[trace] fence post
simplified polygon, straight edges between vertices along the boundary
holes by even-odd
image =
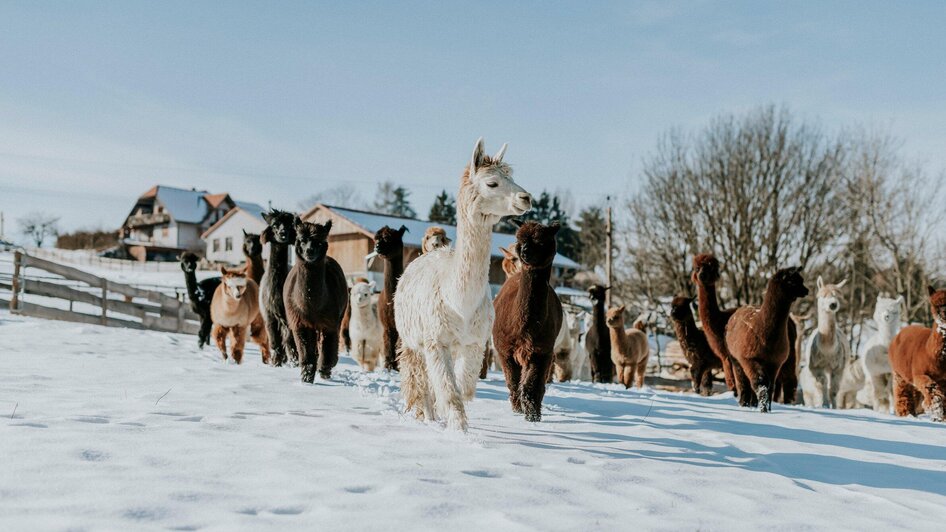
[[[15,252],[14,265],[14,271],[12,279],[12,295],[10,303],[10,312],[14,311],[18,309],[18,297],[20,284],[19,280],[20,274],[22,256],[22,252],[18,250]]]
[[[101,318],[103,327],[106,326],[108,322],[107,314],[108,302],[108,283],[107,279],[103,278],[102,281],[102,314]]]
[[[181,303],[179,303],[177,311],[177,333],[184,333],[185,313],[185,306]]]

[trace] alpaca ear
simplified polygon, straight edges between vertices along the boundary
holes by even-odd
[[[371,291],[373,291],[376,285],[375,281],[373,280],[372,280],[367,283]]]
[[[513,225],[518,228],[522,227],[523,223],[524,223],[521,219],[512,217],[511,217],[506,220]]]
[[[219,269],[221,274],[224,276],[225,276],[228,274],[227,270],[225,266],[221,265]]]
[[[268,224],[271,222],[272,218],[272,214],[268,212],[264,212],[263,211],[262,216],[265,222]]]
[[[508,143],[504,143],[500,149],[493,158],[493,159],[496,163],[501,162],[508,146]]]
[[[819,291],[824,288],[824,283],[822,277],[819,275],[817,279],[817,287]]]
[[[301,226],[303,222],[301,218],[297,215],[293,215],[293,225],[296,230],[298,230]]]
[[[404,225],[402,225],[399,229],[398,231],[401,236],[403,236],[405,232],[409,232],[408,228]]]
[[[245,229],[242,229],[242,233],[244,236],[244,237],[248,235],[248,234]]]
[[[620,305],[622,306],[618,307],[618,311],[623,314],[624,313],[626,309],[626,305]]]
[[[272,228],[268,226],[264,228],[259,237],[260,243],[264,245],[268,243],[269,240],[272,236]]]
[[[558,234],[561,228],[561,223],[557,220],[555,221],[554,221],[548,226],[551,231],[553,235]]]
[[[324,227],[325,227],[327,233],[331,230],[333,223],[331,219],[329,219],[324,223]]]
[[[499,248],[504,257],[511,260],[515,257],[514,256],[512,252],[505,248],[500,246]]]
[[[899,305],[903,303],[903,296],[901,295],[899,295],[896,300],[896,303]]]
[[[840,289],[841,288],[847,283],[847,278],[844,279],[836,285],[836,288]]]
[[[935,288],[934,288],[930,285],[927,286],[928,291],[928,295],[931,296],[936,292]]]
[[[478,168],[482,166],[485,156],[484,147],[483,149],[484,140],[481,136],[476,142],[471,159],[470,168],[470,177],[472,178]]]

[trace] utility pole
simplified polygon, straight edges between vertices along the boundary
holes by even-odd
[[[609,288],[606,292],[606,308],[611,308],[611,294],[612,290],[610,289],[612,281],[612,213],[610,203],[610,196],[607,196],[606,221],[606,286]]]
[[[3,239],[4,235],[4,214],[1,210],[0,213],[0,239]]]

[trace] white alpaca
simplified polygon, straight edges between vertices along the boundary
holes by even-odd
[[[584,347],[584,329],[589,320],[587,312],[581,311],[576,314],[570,312],[566,312],[566,323],[571,331],[573,343],[572,352],[572,361],[573,379],[577,379],[583,381],[591,381],[590,361],[587,353]]]
[[[351,356],[361,367],[365,371],[373,371],[379,363],[382,349],[382,328],[372,301],[375,282],[368,283],[362,282],[357,283],[351,288],[350,295],[351,314],[349,326],[349,332],[351,340]]]
[[[877,330],[870,338],[865,345],[861,361],[866,378],[864,389],[866,397],[862,397],[865,402],[871,405],[874,410],[889,413],[891,407],[892,387],[891,368],[888,356],[888,347],[900,328],[900,313],[903,300],[902,296],[892,299],[878,296],[873,317]]]
[[[846,284],[846,279],[836,285],[825,284],[820,276],[817,281],[818,327],[811,335],[806,343],[800,364],[799,383],[802,389],[805,406],[811,407],[834,406],[844,367],[850,357],[850,349],[843,333],[836,325],[836,314],[840,307],[841,289]]]
[[[572,351],[574,344],[571,334],[571,330],[567,325],[566,317],[568,313],[563,308],[563,320],[553,348],[553,371],[555,380],[562,382],[568,381],[574,379],[572,363]]]
[[[448,427],[466,431],[467,419],[463,403],[473,398],[487,340],[490,336],[494,315],[488,279],[490,263],[492,226],[504,216],[521,215],[531,208],[532,197],[512,180],[510,167],[502,161],[506,145],[493,157],[486,156],[481,137],[477,142],[469,165],[462,177],[457,197],[457,224],[455,248],[440,248],[422,255],[407,266],[400,280],[394,303],[397,328],[401,339],[399,354],[402,376],[402,390],[408,409],[418,408],[418,416],[430,420],[440,418],[446,420]]]

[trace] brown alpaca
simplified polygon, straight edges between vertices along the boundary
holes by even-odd
[[[799,359],[801,334],[798,331],[798,326],[793,317],[788,323],[789,349],[789,355],[785,362],[779,370],[772,396],[774,401],[784,404],[794,404],[798,386],[798,363]]]
[[[727,387],[734,392],[741,406],[754,406],[756,399],[738,364],[734,363],[728,351],[725,340],[726,325],[736,309],[721,310],[718,301],[716,285],[720,277],[720,268],[718,260],[710,254],[702,254],[694,257],[692,279],[698,290],[699,300],[698,310],[704,333],[712,350],[721,361]]]
[[[670,317],[677,339],[690,366],[690,372],[693,391],[701,395],[707,396],[712,395],[713,383],[713,369],[722,369],[722,361],[711,348],[703,331],[697,328],[691,308],[692,298],[679,296],[672,299]]]
[[[614,367],[611,356],[611,347],[610,334],[606,324],[605,307],[606,291],[610,288],[592,284],[588,291],[593,307],[591,322],[585,336],[585,346],[589,359],[593,382],[606,383],[612,383],[614,375]]]
[[[609,309],[606,316],[606,322],[609,329],[611,348],[611,359],[615,367],[618,379],[627,389],[636,384],[639,388],[643,387],[646,367],[649,356],[649,346],[643,323],[638,321],[629,329],[624,329],[624,318],[625,306],[621,306]]]
[[[211,334],[226,361],[228,357],[227,346],[227,336],[231,338],[231,351],[230,355],[237,364],[241,363],[248,329],[252,323],[259,322],[258,286],[252,279],[248,279],[243,271],[229,271],[221,266],[222,281],[215,291],[210,309],[213,322]],[[251,338],[260,348],[264,365],[269,363],[269,346],[265,327],[260,326],[251,330]]]
[[[294,226],[296,234],[295,246],[296,262],[290,271],[284,287],[284,297],[286,313],[299,356],[302,382],[313,383],[316,366],[321,376],[327,379],[331,377],[331,372],[338,360],[339,336],[341,321],[348,304],[348,289],[342,269],[334,259],[327,256],[328,243],[327,238],[332,225],[331,219],[324,224],[303,222],[296,216]]]
[[[404,257],[403,236],[407,229],[403,224],[397,231],[385,225],[375,233],[375,250],[384,260],[384,284],[378,300],[378,317],[382,324],[383,336],[383,348],[384,368],[390,371],[398,371],[398,365],[396,354],[399,337],[395,322],[394,299],[396,293],[398,281],[403,273],[404,265]]]
[[[516,250],[522,265],[522,270],[505,281],[494,301],[495,317],[492,333],[494,344],[505,375],[513,412],[525,414],[526,421],[541,422],[541,407],[545,392],[547,378],[551,370],[555,340],[562,325],[562,307],[557,295],[550,285],[552,264],[556,251],[556,235],[560,229],[558,223],[547,226],[534,222],[526,222],[516,232]]]
[[[795,299],[809,295],[798,266],[780,270],[769,280],[761,307],[743,306],[736,310],[726,327],[726,343],[729,353],[740,366],[758,400],[760,412],[770,412],[776,378],[780,369],[788,358],[791,348],[788,327],[790,309]]]
[[[911,325],[901,329],[891,342],[888,353],[894,379],[895,412],[899,416],[918,415],[921,410],[917,400],[922,396],[923,408],[930,410],[932,421],[941,422],[946,421],[946,290],[936,290],[932,287],[928,287],[929,298],[934,324],[933,328]]]

